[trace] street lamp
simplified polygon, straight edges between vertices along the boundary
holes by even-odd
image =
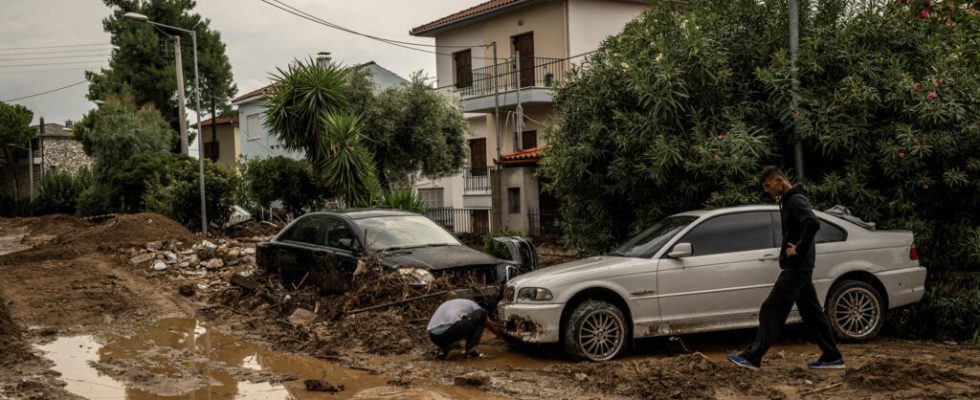
[[[194,67],[195,81],[195,103],[198,132],[199,146],[199,175],[202,233],[205,237],[207,233],[206,201],[205,198],[205,186],[204,163],[203,144],[200,133],[201,124],[200,91],[199,85],[200,81],[198,67],[196,31],[150,21],[147,16],[139,13],[131,12],[126,12],[123,16],[124,18],[147,23],[152,25],[183,32],[191,34],[193,46]],[[179,107],[185,107],[181,103]]]

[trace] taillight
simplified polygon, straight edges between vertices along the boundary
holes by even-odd
[[[910,247],[909,252],[909,259],[914,261],[919,259],[919,257],[916,249],[913,243]]]

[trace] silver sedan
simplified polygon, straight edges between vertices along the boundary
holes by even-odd
[[[612,359],[634,338],[757,327],[758,312],[780,271],[777,258],[781,227],[778,207],[761,205],[685,212],[670,216],[643,231],[611,253],[545,268],[515,278],[507,284],[497,314],[507,335],[528,343],[560,343],[575,358],[597,361]],[[920,266],[911,231],[881,231],[848,215],[816,212],[822,224],[816,236],[816,265],[813,275],[815,288],[837,337],[858,342],[875,337],[883,325],[885,311],[922,300],[927,269]],[[795,308],[788,319],[790,323],[802,322]]]

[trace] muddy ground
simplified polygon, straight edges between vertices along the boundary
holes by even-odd
[[[632,398],[653,399],[738,398],[875,398],[980,398],[980,350],[975,345],[880,338],[869,343],[841,345],[849,366],[845,371],[820,372],[804,369],[806,361],[816,357],[816,347],[805,342],[805,330],[792,326],[769,355],[762,371],[740,370],[724,361],[724,355],[748,345],[752,330],[685,336],[678,342],[665,339],[642,340],[621,359],[600,364],[570,362],[552,347],[515,348],[488,334],[481,349],[488,357],[464,361],[455,351],[447,362],[435,361],[424,331],[427,314],[442,300],[438,295],[416,303],[349,315],[342,312],[389,300],[435,292],[445,288],[384,290],[379,288],[326,297],[257,271],[247,249],[276,230],[268,226],[243,227],[223,238],[210,238],[207,245],[174,221],[155,214],[134,214],[94,225],[66,215],[0,220],[0,398],[70,399],[75,398],[288,398],[269,395],[282,392],[294,398]],[[307,392],[307,380],[337,384],[340,393]],[[315,322],[287,319],[300,307],[314,312]],[[545,246],[549,263],[570,258],[556,246]],[[236,274],[259,286],[249,289],[227,282]]]

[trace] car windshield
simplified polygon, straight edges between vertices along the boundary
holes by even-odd
[[[407,215],[403,216],[385,216],[360,219],[355,220],[356,225],[364,232],[368,248],[376,251],[435,246],[456,245],[462,244],[455,237],[426,217],[415,215]]]
[[[629,240],[609,254],[613,256],[634,257],[647,258],[652,256],[664,246],[674,236],[697,218],[692,216],[678,216],[666,218],[658,222],[649,228],[634,236]]]

